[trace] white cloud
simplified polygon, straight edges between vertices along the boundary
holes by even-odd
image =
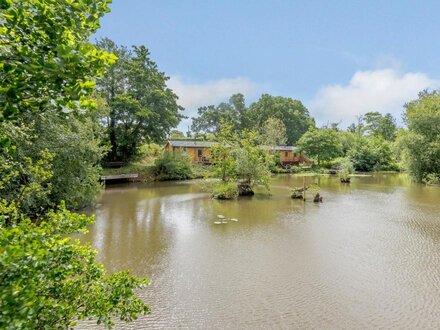
[[[257,90],[257,86],[254,82],[247,78],[241,77],[223,79],[196,84],[194,83],[187,83],[177,76],[171,76],[168,85],[179,97],[178,104],[185,108],[184,115],[190,118],[181,121],[179,125],[180,130],[186,131],[191,122],[190,117],[194,117],[197,113],[197,107],[214,104],[215,105],[223,101],[227,101],[232,94],[241,93],[246,97],[250,97],[255,94]]]
[[[396,69],[388,69],[390,68],[368,71],[357,71],[353,76],[347,85],[333,85],[327,86],[318,91],[315,97],[309,105],[312,114],[317,119],[318,123],[335,122],[341,121],[341,125],[345,126],[355,121],[356,116],[363,114],[369,111],[378,111],[384,113],[390,113],[399,120],[403,111],[403,105],[410,100],[415,99],[420,91],[427,88],[438,88],[440,84],[438,80],[434,80],[424,73],[401,73]]]

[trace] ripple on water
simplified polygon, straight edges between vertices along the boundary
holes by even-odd
[[[111,233],[112,240],[100,239],[100,259],[114,269],[129,268],[139,275],[148,275],[152,280],[151,286],[140,293],[143,299],[152,305],[152,313],[130,324],[117,324],[120,329],[172,328],[259,329],[355,329],[403,329],[440,328],[440,205],[432,201],[439,201],[440,191],[404,184],[400,177],[380,176],[376,177],[357,177],[350,186],[342,186],[332,178],[321,178],[320,182],[324,203],[315,206],[312,202],[293,201],[289,197],[289,187],[303,183],[294,177],[276,177],[271,197],[228,202],[213,201],[190,184],[144,187],[122,192],[127,205],[118,199],[118,192],[104,194],[101,209],[88,237],[92,242],[98,228],[101,233]],[[218,226],[211,224],[218,214],[238,218],[239,222]],[[88,323],[79,328],[95,327]],[[133,206],[138,212],[130,212]],[[131,230],[124,229],[135,225]]]

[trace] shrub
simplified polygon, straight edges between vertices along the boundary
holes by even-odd
[[[148,313],[150,308],[134,293],[148,284],[148,279],[137,279],[126,272],[118,272],[106,276],[103,266],[97,263],[95,259],[96,252],[88,246],[81,245],[79,241],[68,238],[71,234],[86,231],[86,226],[93,222],[93,218],[68,212],[63,204],[56,210],[50,211],[42,218],[31,220],[20,212],[14,205],[0,199],[0,308],[1,312],[0,329],[72,329],[78,320],[96,319],[97,323],[110,328],[118,318],[125,321],[136,319],[137,315]]]
[[[153,173],[158,180],[183,180],[188,179],[193,177],[192,166],[191,161],[187,154],[183,153],[173,153],[166,151],[163,155],[155,160],[152,170]]]
[[[219,199],[234,199],[238,197],[238,188],[236,183],[234,182],[226,182],[228,183],[222,182],[220,182],[214,186],[213,197]]]
[[[349,182],[350,180],[350,175],[355,171],[353,163],[347,158],[346,158],[342,160],[340,164],[339,179],[340,177],[341,182]]]

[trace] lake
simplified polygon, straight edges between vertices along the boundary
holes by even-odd
[[[99,250],[98,259],[111,272],[128,269],[135,275],[148,277],[152,284],[139,294],[151,305],[152,313],[128,324],[118,323],[117,328],[128,329],[157,328],[245,328],[310,329],[323,328],[354,329],[397,328],[401,329],[440,328],[440,188],[411,184],[405,174],[375,174],[371,176],[353,177],[351,184],[341,184],[337,177],[306,177],[306,183],[318,183],[324,203],[314,204],[310,193],[306,202],[290,199],[290,187],[303,185],[303,177],[291,175],[280,175],[273,178],[270,196],[259,190],[253,197],[230,201],[213,200],[202,191],[197,181],[115,185],[107,187],[100,199],[100,206],[95,210],[96,222],[83,238]],[[220,225],[214,224],[218,214],[239,220]]]

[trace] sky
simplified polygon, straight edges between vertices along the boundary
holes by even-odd
[[[257,100],[263,93],[294,98],[303,102],[319,125],[336,122],[345,127],[356,120],[356,116],[371,111],[393,114],[400,124],[405,103],[416,98],[419,90],[440,88],[440,68],[439,64],[440,46],[437,35],[440,31],[440,1],[408,1],[402,0],[372,1],[341,0],[335,1],[241,0],[113,0],[110,13],[102,18],[101,27],[94,37],[107,37],[122,45],[146,45],[159,69],[170,77],[168,84],[179,97],[179,104],[185,107],[184,114],[189,117],[180,123],[179,129],[185,132],[191,122],[190,117],[196,115],[197,107],[226,101],[234,93],[244,93],[247,104]]]

